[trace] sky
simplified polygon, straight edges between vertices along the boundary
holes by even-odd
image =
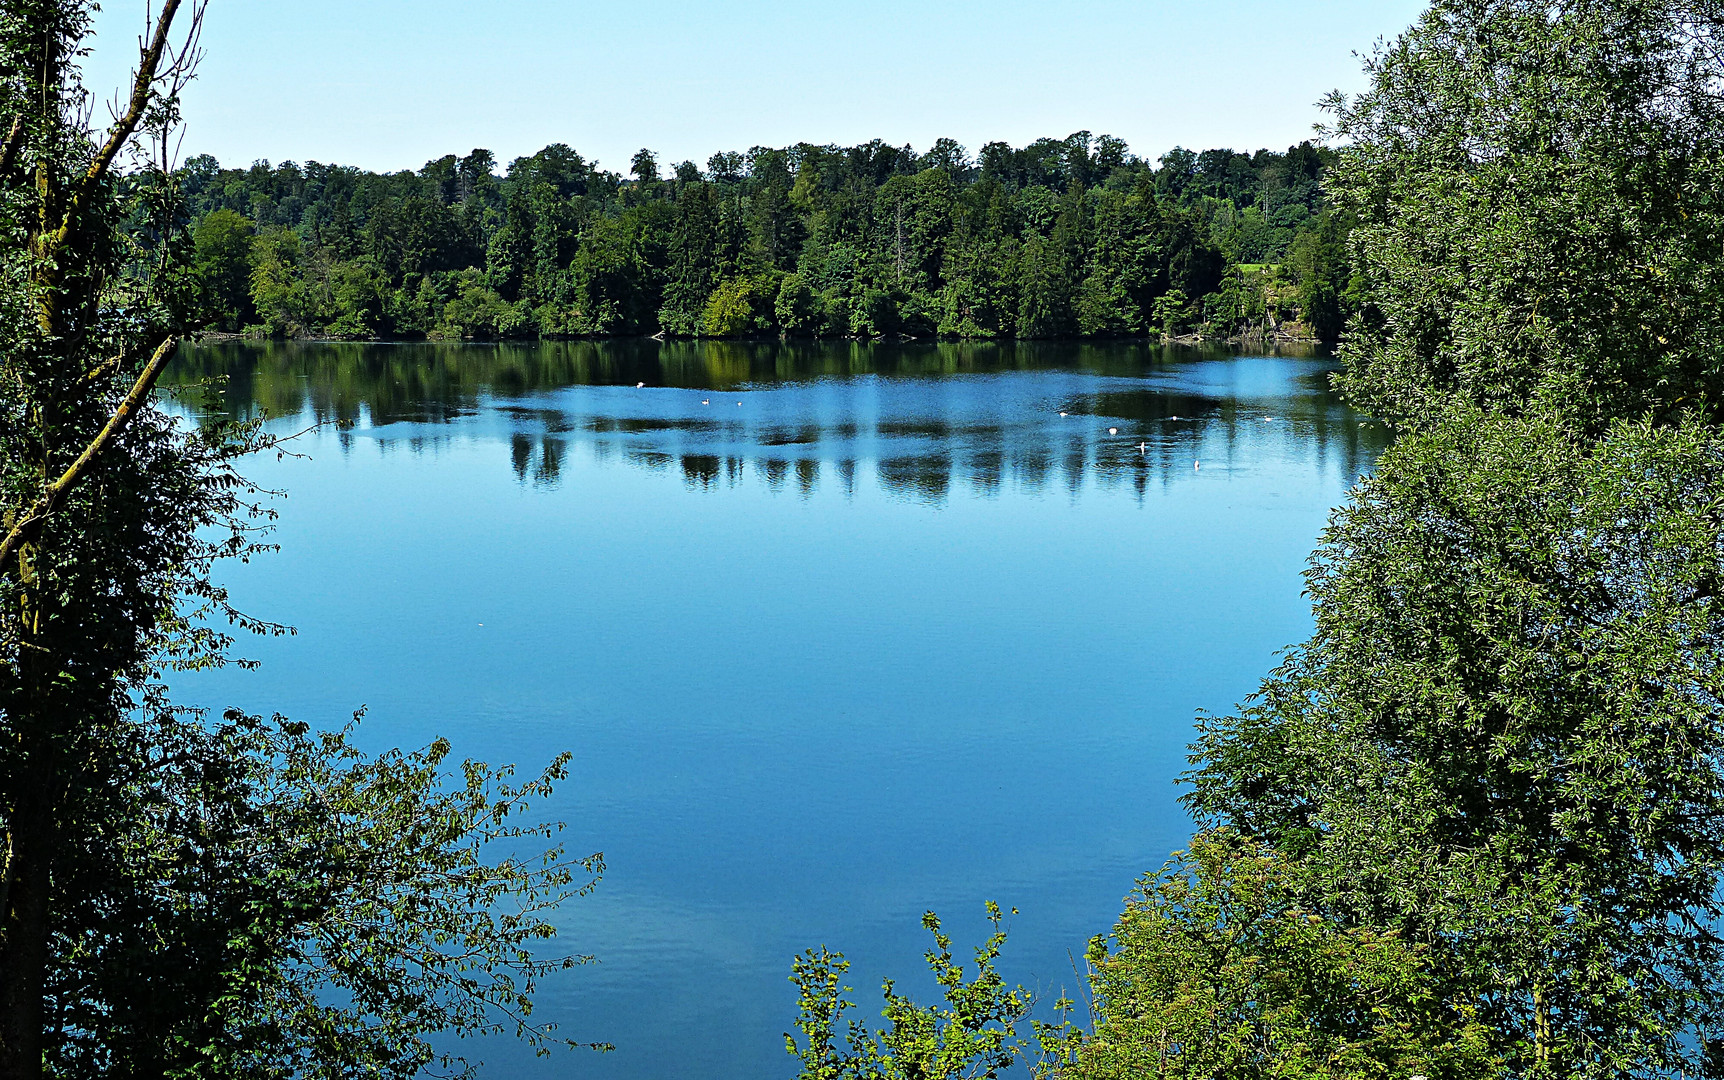
[[[685,159],[703,165],[714,152],[802,142],[852,144],[875,138],[924,150],[938,137],[953,137],[972,151],[995,139],[1016,145],[1084,130],[1123,138],[1137,154],[1154,159],[1174,146],[1282,149],[1312,135],[1323,94],[1361,86],[1358,54],[1405,28],[1425,5],[1415,0],[1093,0],[1071,6],[1016,0],[885,0],[821,3],[774,0],[612,0],[561,4],[544,0],[211,0],[203,40],[207,56],[185,100],[185,155],[208,153],[230,167],[258,160],[316,160],[390,172],[482,146],[505,162],[561,141],[609,169],[626,172],[634,151],[650,147],[667,167]],[[104,0],[85,81],[102,98],[125,82],[145,16],[145,0]]]

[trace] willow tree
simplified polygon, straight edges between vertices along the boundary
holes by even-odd
[[[255,432],[178,423],[154,401],[156,382],[200,317],[189,301],[189,250],[169,156],[179,100],[196,64],[203,3],[168,0],[149,18],[133,80],[100,130],[78,68],[95,5],[87,0],[0,1],[0,538],[0,1080],[44,1076],[410,1076],[434,1059],[431,1033],[513,1031],[544,1047],[551,1029],[529,1018],[536,978],[579,958],[542,956],[533,943],[552,934],[545,911],[591,884],[598,859],[566,859],[550,827],[513,824],[562,774],[562,761],[525,785],[473,762],[451,783],[445,742],[416,754],[361,755],[338,733],[232,714],[218,722],[171,707],[158,681],[165,665],[224,663],[231,609],[210,575],[217,559],[254,551],[255,493],[234,468],[239,456],[268,443]]]

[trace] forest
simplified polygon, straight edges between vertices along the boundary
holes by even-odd
[[[923,153],[877,140],[854,147],[801,145],[714,154],[704,170],[689,161],[663,172],[651,151],[636,153],[627,176],[604,170],[561,143],[500,167],[491,151],[479,150],[387,175],[313,162],[223,169],[209,156],[193,157],[178,174],[195,240],[196,281],[211,324],[230,334],[358,340],[477,340],[593,336],[1030,339],[1210,336],[1333,341],[1356,305],[1346,247],[1348,221],[1328,207],[1321,185],[1335,152],[1305,142],[1282,153],[1172,150],[1153,164],[1131,154],[1122,139],[1082,132],[1017,148],[993,141],[974,156],[947,138]]]

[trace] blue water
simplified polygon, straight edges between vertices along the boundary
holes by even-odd
[[[1310,626],[1299,575],[1329,511],[1381,450],[1384,434],[1337,403],[1321,358],[1249,357],[1126,346],[1078,349],[668,347],[626,346],[465,347],[231,346],[195,352],[181,372],[229,372],[233,411],[273,410],[278,431],[345,417],[295,443],[303,458],[257,460],[248,472],[283,492],[278,554],[225,570],[240,607],[298,627],[297,637],[241,643],[264,666],[188,677],[175,688],[183,700],[336,724],[365,704],[362,745],[420,745],[445,734],[461,755],[534,767],[569,749],[575,764],[548,811],[568,823],[571,849],[603,852],[609,868],[598,890],[560,913],[563,946],[600,960],[547,982],[539,1012],[573,1038],[614,1042],[615,1053],[537,1059],[503,1042],[483,1045],[488,1075],[721,1080],[795,1075],[781,1037],[794,1020],[791,957],[820,943],[848,953],[863,1012],[874,1015],[882,975],[928,997],[921,912],[937,909],[963,944],[980,940],[985,899],[1016,907],[1003,965],[1008,978],[1048,992],[1075,988],[1072,956],[1112,922],[1129,887],[1190,835],[1175,784],[1198,711],[1227,711]]]

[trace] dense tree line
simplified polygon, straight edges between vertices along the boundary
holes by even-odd
[[[800,145],[715,154],[703,169],[688,161],[663,171],[650,151],[636,153],[627,177],[601,169],[564,145],[551,146],[502,168],[484,149],[388,175],[314,163],[222,169],[209,157],[194,158],[179,175],[192,210],[199,281],[219,326],[225,330],[352,339],[481,339],[600,335],[1014,338],[1117,337],[1188,333],[1335,336],[1353,307],[1344,218],[1329,209],[1320,185],[1334,153],[1306,142],[1283,153],[1174,150],[1152,164],[1129,154],[1122,140],[1083,132],[1018,148],[991,142],[973,156],[946,138],[923,153],[877,141],[853,147]]]

